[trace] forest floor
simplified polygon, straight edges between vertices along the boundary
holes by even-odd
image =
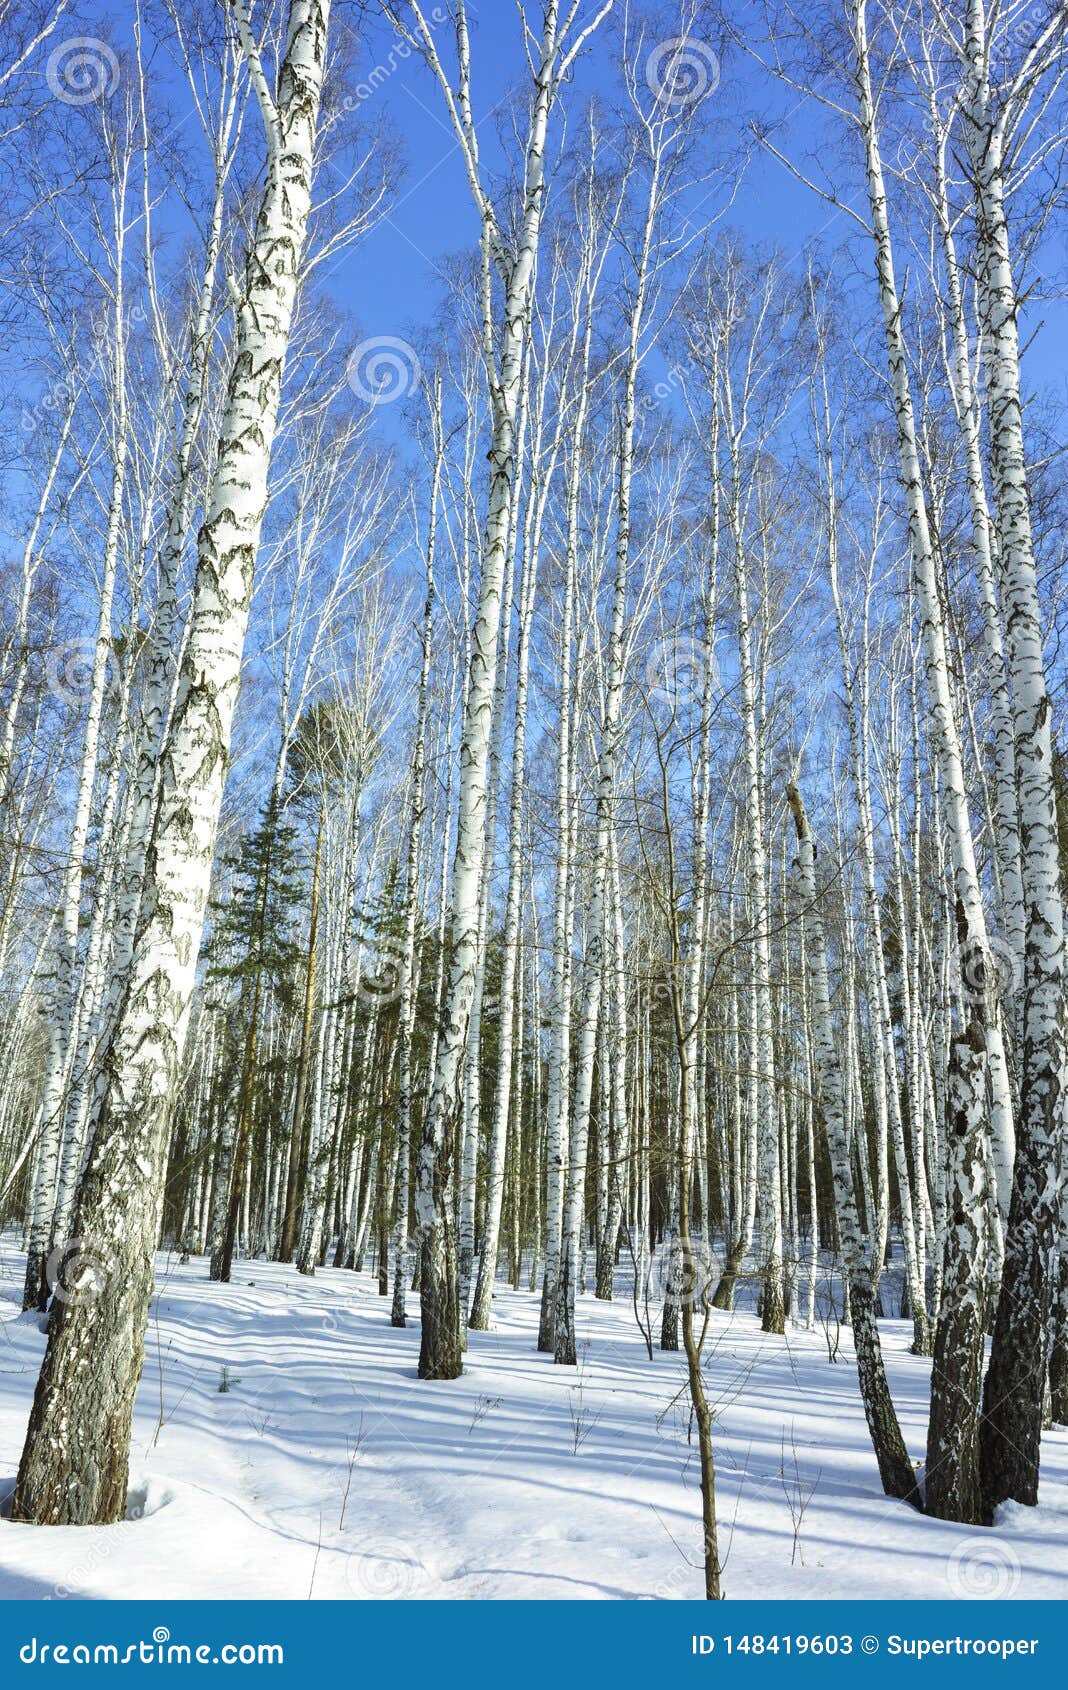
[[[372,1275],[322,1269],[311,1279],[278,1264],[238,1263],[231,1285],[210,1285],[205,1262],[161,1255],[133,1435],[130,1520],[110,1528],[35,1528],[0,1519],[0,1598],[697,1598],[702,1592],[696,1445],[688,1443],[682,1356],[657,1352],[650,1363],[629,1303],[580,1299],[580,1368],[563,1370],[535,1350],[538,1298],[498,1287],[493,1332],[472,1335],[464,1377],[448,1384],[417,1380],[418,1322],[395,1331]],[[1003,1507],[991,1533],[930,1520],[882,1496],[860,1402],[848,1332],[832,1365],[823,1330],[791,1330],[785,1340],[763,1336],[752,1312],[712,1316],[705,1363],[717,1411],[718,1493],[727,1598],[1063,1597],[1068,1589],[1068,1432],[1045,1436],[1041,1507]],[[17,1312],[23,1264],[11,1238],[0,1241],[0,1499],[9,1498],[44,1342],[40,1318]],[[914,1460],[923,1456],[929,1363],[910,1355],[905,1322],[883,1325],[890,1379]]]

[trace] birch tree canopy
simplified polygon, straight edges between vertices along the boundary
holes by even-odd
[[[0,305],[6,422],[0,472],[0,1254],[24,1341],[10,1515],[20,1527],[117,1525],[136,1507],[147,1396],[160,1396],[148,1461],[167,1461],[169,1275],[211,1310],[199,1364],[229,1397],[237,1358],[216,1353],[250,1290],[255,1322],[331,1302],[327,1337],[300,1311],[271,1365],[339,1368],[362,1403],[406,1380],[415,1438],[498,1437],[513,1379],[540,1380],[576,1470],[610,1403],[589,1393],[618,1364],[613,1393],[667,1451],[691,1594],[723,1598],[749,1471],[786,1498],[795,1567],[819,1485],[786,1432],[796,1345],[856,1430],[868,1487],[922,1561],[943,1522],[1001,1533],[1037,1508],[1068,1412],[1065,638],[1065,174],[1068,13],[1052,0],[765,5],[762,0],[526,0],[516,8],[411,0],[138,0],[121,17],[95,0],[0,1]],[[353,1557],[366,1426],[337,1425],[348,1463],[334,1554]],[[729,1444],[771,1394],[784,1425],[774,1470]],[[400,1499],[425,1483],[396,1444],[372,1456]],[[734,1345],[774,1367],[775,1388],[725,1370]],[[519,1537],[556,1577],[549,1527]],[[593,1498],[627,1489],[607,1458]]]

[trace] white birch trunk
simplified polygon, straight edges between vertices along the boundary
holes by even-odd
[[[292,0],[275,104],[269,92],[242,12],[238,21],[266,129],[266,177],[237,320],[234,358],[198,551],[197,571],[150,859],[151,871],[128,981],[97,1094],[91,1150],[73,1221],[87,1276],[108,1276],[108,1297],[76,1297],[56,1306],[13,1501],[14,1517],[42,1522],[106,1523],[124,1518],[131,1416],[140,1370],[162,1200],[162,1178],[171,1105],[182,1052],[206,905],[281,386],[311,200],[314,141],[324,66],[329,0]]]
[[[1022,411],[1016,294],[1006,207],[1006,127],[1026,104],[1040,66],[1043,41],[1063,52],[1063,16],[1035,27],[1035,43],[1024,55],[1014,88],[1002,89],[999,113],[990,79],[997,9],[989,19],[984,0],[967,0],[961,116],[974,193],[980,312],[989,376],[987,398],[1000,582],[1011,680],[1025,929],[1023,995],[1024,1003],[1018,1141],[1001,1292],[984,1395],[982,1446],[984,1504],[988,1511],[1005,1499],[1037,1504],[1047,1328],[1057,1221],[1057,1160],[1065,1084],[1065,944],[1052,733],[1052,703],[1044,669],[1043,634],[1035,566]]]

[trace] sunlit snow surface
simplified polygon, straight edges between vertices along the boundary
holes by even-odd
[[[417,1380],[418,1322],[394,1331],[373,1277],[323,1268],[310,1280],[279,1264],[238,1263],[231,1286],[209,1284],[206,1262],[161,1255],[135,1419],[129,1522],[112,1528],[31,1528],[0,1519],[0,1598],[694,1598],[702,1595],[696,1446],[688,1444],[681,1355],[647,1355],[628,1303],[579,1299],[580,1370],[559,1368],[535,1350],[538,1298],[498,1287],[493,1333],[472,1334],[464,1377],[440,1385]],[[1068,1432],[1045,1435],[1041,1508],[1003,1508],[994,1533],[931,1521],[882,1496],[859,1400],[848,1335],[833,1366],[822,1331],[792,1330],[786,1340],[764,1337],[752,1312],[711,1317],[706,1367],[717,1410],[718,1495],[727,1598],[1068,1596]],[[23,1262],[9,1236],[0,1248],[0,1496],[9,1497],[44,1341],[38,1318],[17,1314]],[[882,1327],[893,1389],[914,1460],[924,1454],[928,1364],[906,1353],[911,1329],[894,1321]],[[789,1494],[809,1496],[796,1542]]]

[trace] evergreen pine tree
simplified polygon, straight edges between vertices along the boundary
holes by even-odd
[[[272,990],[287,1010],[295,999],[296,972],[301,953],[293,917],[303,898],[296,862],[296,829],[283,820],[279,794],[274,790],[261,810],[258,825],[243,841],[237,853],[224,860],[231,873],[228,897],[212,901],[214,921],[208,979],[213,984],[237,985],[237,1003],[248,1003],[248,1018],[243,1033],[243,1053],[236,1128],[221,1148],[218,1175],[220,1228],[213,1229],[211,1279],[229,1281],[256,1098],[258,1044],[264,998]],[[225,1218],[220,1207],[225,1200]]]

